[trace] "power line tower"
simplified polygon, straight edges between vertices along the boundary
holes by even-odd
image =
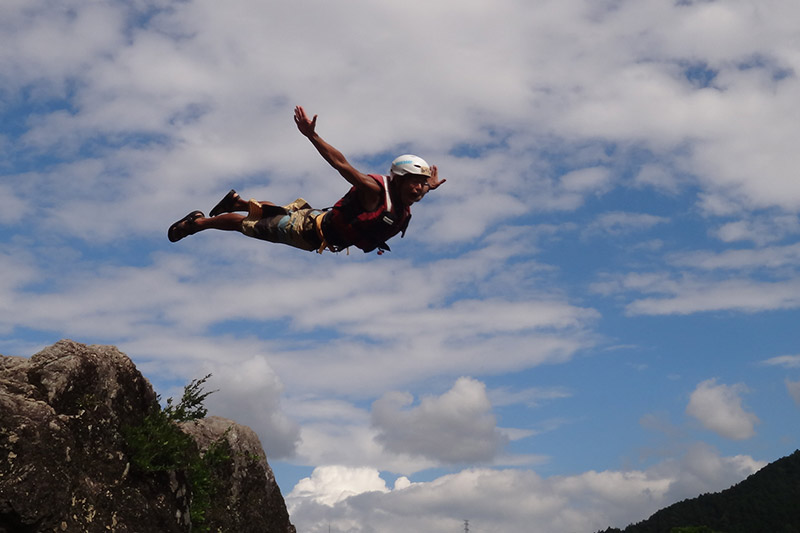
[[[464,533],[469,533],[469,520],[464,519]]]

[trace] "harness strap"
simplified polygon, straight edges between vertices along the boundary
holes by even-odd
[[[389,184],[387,181],[387,176],[381,175],[381,179],[384,187],[386,204],[386,211],[392,212],[392,204],[389,191]]]
[[[316,216],[314,223],[317,235],[321,243],[321,244],[317,251],[318,254],[322,254],[325,249],[335,253],[339,251],[329,244],[322,231],[322,224],[323,218],[327,212],[323,212]],[[346,250],[347,255],[349,255],[349,246]]]

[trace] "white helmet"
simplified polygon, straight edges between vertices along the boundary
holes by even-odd
[[[408,174],[427,176],[431,176],[431,169],[427,162],[418,156],[407,154],[398,157],[392,162],[390,171],[393,175],[400,176]]]

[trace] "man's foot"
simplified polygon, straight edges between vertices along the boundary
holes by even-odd
[[[194,211],[172,225],[168,230],[168,238],[170,242],[176,242],[189,235],[191,235],[197,232],[197,228],[195,226],[195,220],[204,216],[201,211]]]
[[[233,212],[237,203],[239,200],[239,195],[232,188],[221,201],[210,211],[209,216],[214,217],[222,213]]]

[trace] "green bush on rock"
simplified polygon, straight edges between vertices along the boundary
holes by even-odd
[[[206,512],[214,495],[215,483],[213,468],[231,459],[231,451],[226,439],[227,432],[210,444],[204,453],[200,452],[193,438],[181,430],[177,423],[205,418],[207,411],[203,405],[204,400],[215,391],[203,392],[203,386],[211,374],[186,384],[181,400],[176,405],[171,398],[167,399],[165,408],[154,410],[145,416],[141,424],[124,428],[123,432],[132,467],[141,472],[160,472],[183,471],[187,478],[191,499],[190,510],[193,529],[207,531],[205,524]]]

